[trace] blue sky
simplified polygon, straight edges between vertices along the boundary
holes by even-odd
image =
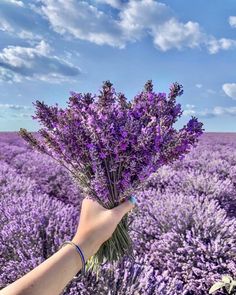
[[[103,81],[110,80],[118,93],[122,92],[130,99],[140,92],[148,79],[152,79],[155,92],[169,92],[170,85],[176,81],[184,86],[184,94],[177,99],[185,112],[176,124],[176,128],[181,128],[194,115],[204,123],[205,132],[236,132],[236,0],[210,0],[206,1],[168,0],[159,1],[149,0],[90,0],[86,1],[70,0],[34,0],[30,1],[8,0],[0,0],[0,131],[18,131],[21,126],[35,132],[41,126],[30,117],[35,113],[32,103],[38,99],[50,104],[58,103],[65,108],[70,91],[98,93]]]

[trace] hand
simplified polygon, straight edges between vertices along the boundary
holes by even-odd
[[[128,200],[125,201],[112,209],[107,209],[100,205],[98,202],[91,199],[87,199],[85,198],[82,203],[80,218],[79,224],[75,235],[72,241],[77,244],[80,244],[86,260],[91,256],[95,254],[103,243],[111,237],[116,228],[116,227],[121,220],[123,216],[136,206]]]

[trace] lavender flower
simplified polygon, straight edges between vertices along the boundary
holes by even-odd
[[[42,262],[58,250],[59,246],[64,240],[72,238],[74,234],[78,220],[78,212],[76,208],[70,205],[66,205],[58,200],[49,197],[45,194],[33,193],[29,191],[26,195],[5,196],[1,199],[0,218],[0,288],[3,287],[19,278]]]
[[[143,201],[139,205],[143,209],[138,212],[138,216],[132,221],[132,237],[139,255],[143,252],[148,253],[148,260],[157,272],[157,276],[165,276],[165,294],[207,294],[202,291],[210,287],[215,280],[218,280],[221,274],[226,274],[233,275],[236,270],[236,264],[234,258],[236,254],[236,235],[235,231],[236,225],[236,220],[228,218],[224,209],[221,209],[217,201],[213,199],[211,200],[206,198],[180,194],[157,194],[155,203],[152,201],[155,195],[155,191],[145,191],[139,199]],[[176,283],[178,280],[178,288]]]
[[[90,93],[84,94],[72,92],[68,102],[68,107],[64,109],[54,106],[48,106],[43,102],[35,101],[36,114],[32,119],[38,119],[44,127],[38,131],[42,138],[37,139],[25,129],[21,128],[19,134],[36,150],[52,157],[67,169],[78,183],[83,195],[94,199],[107,208],[112,208],[120,203],[122,197],[126,198],[140,188],[145,180],[154,172],[158,170],[162,165],[171,163],[189,153],[192,146],[196,146],[199,136],[203,133],[202,124],[194,117],[181,129],[177,132],[172,126],[182,114],[181,105],[176,103],[176,97],[182,95],[183,87],[176,82],[170,88],[168,98],[165,93],[154,93],[151,79],[146,83],[142,92],[134,97],[130,103],[121,92],[117,95],[110,80],[104,82],[99,94],[94,96]],[[132,243],[127,231],[127,216],[121,220],[112,238],[115,243],[116,251],[111,251],[111,240],[105,242],[94,257],[93,264],[98,266],[105,258],[109,261],[116,261],[129,251],[132,255]],[[124,237],[122,242],[121,235]]]

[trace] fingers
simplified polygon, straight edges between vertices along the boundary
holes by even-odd
[[[130,199],[126,200],[125,199],[121,200],[122,203],[112,209],[110,210],[115,213],[121,218],[135,207],[136,203],[136,198],[133,196],[131,196]],[[82,202],[82,206],[84,209],[86,211],[93,208],[102,209],[105,211],[106,210],[108,210],[102,206],[96,201],[92,199],[86,198],[84,198]]]
[[[133,195],[130,199],[123,202],[117,206],[112,209],[112,211],[119,215],[122,219],[123,216],[134,208],[136,203],[136,200],[134,196]]]

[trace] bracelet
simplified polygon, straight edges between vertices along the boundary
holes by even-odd
[[[71,241],[66,241],[58,248],[61,249],[64,245],[69,244],[75,247],[79,254],[80,254],[82,262],[82,273],[85,274],[85,259],[82,251],[79,246],[74,243]],[[73,277],[76,278],[77,278],[77,276]]]

